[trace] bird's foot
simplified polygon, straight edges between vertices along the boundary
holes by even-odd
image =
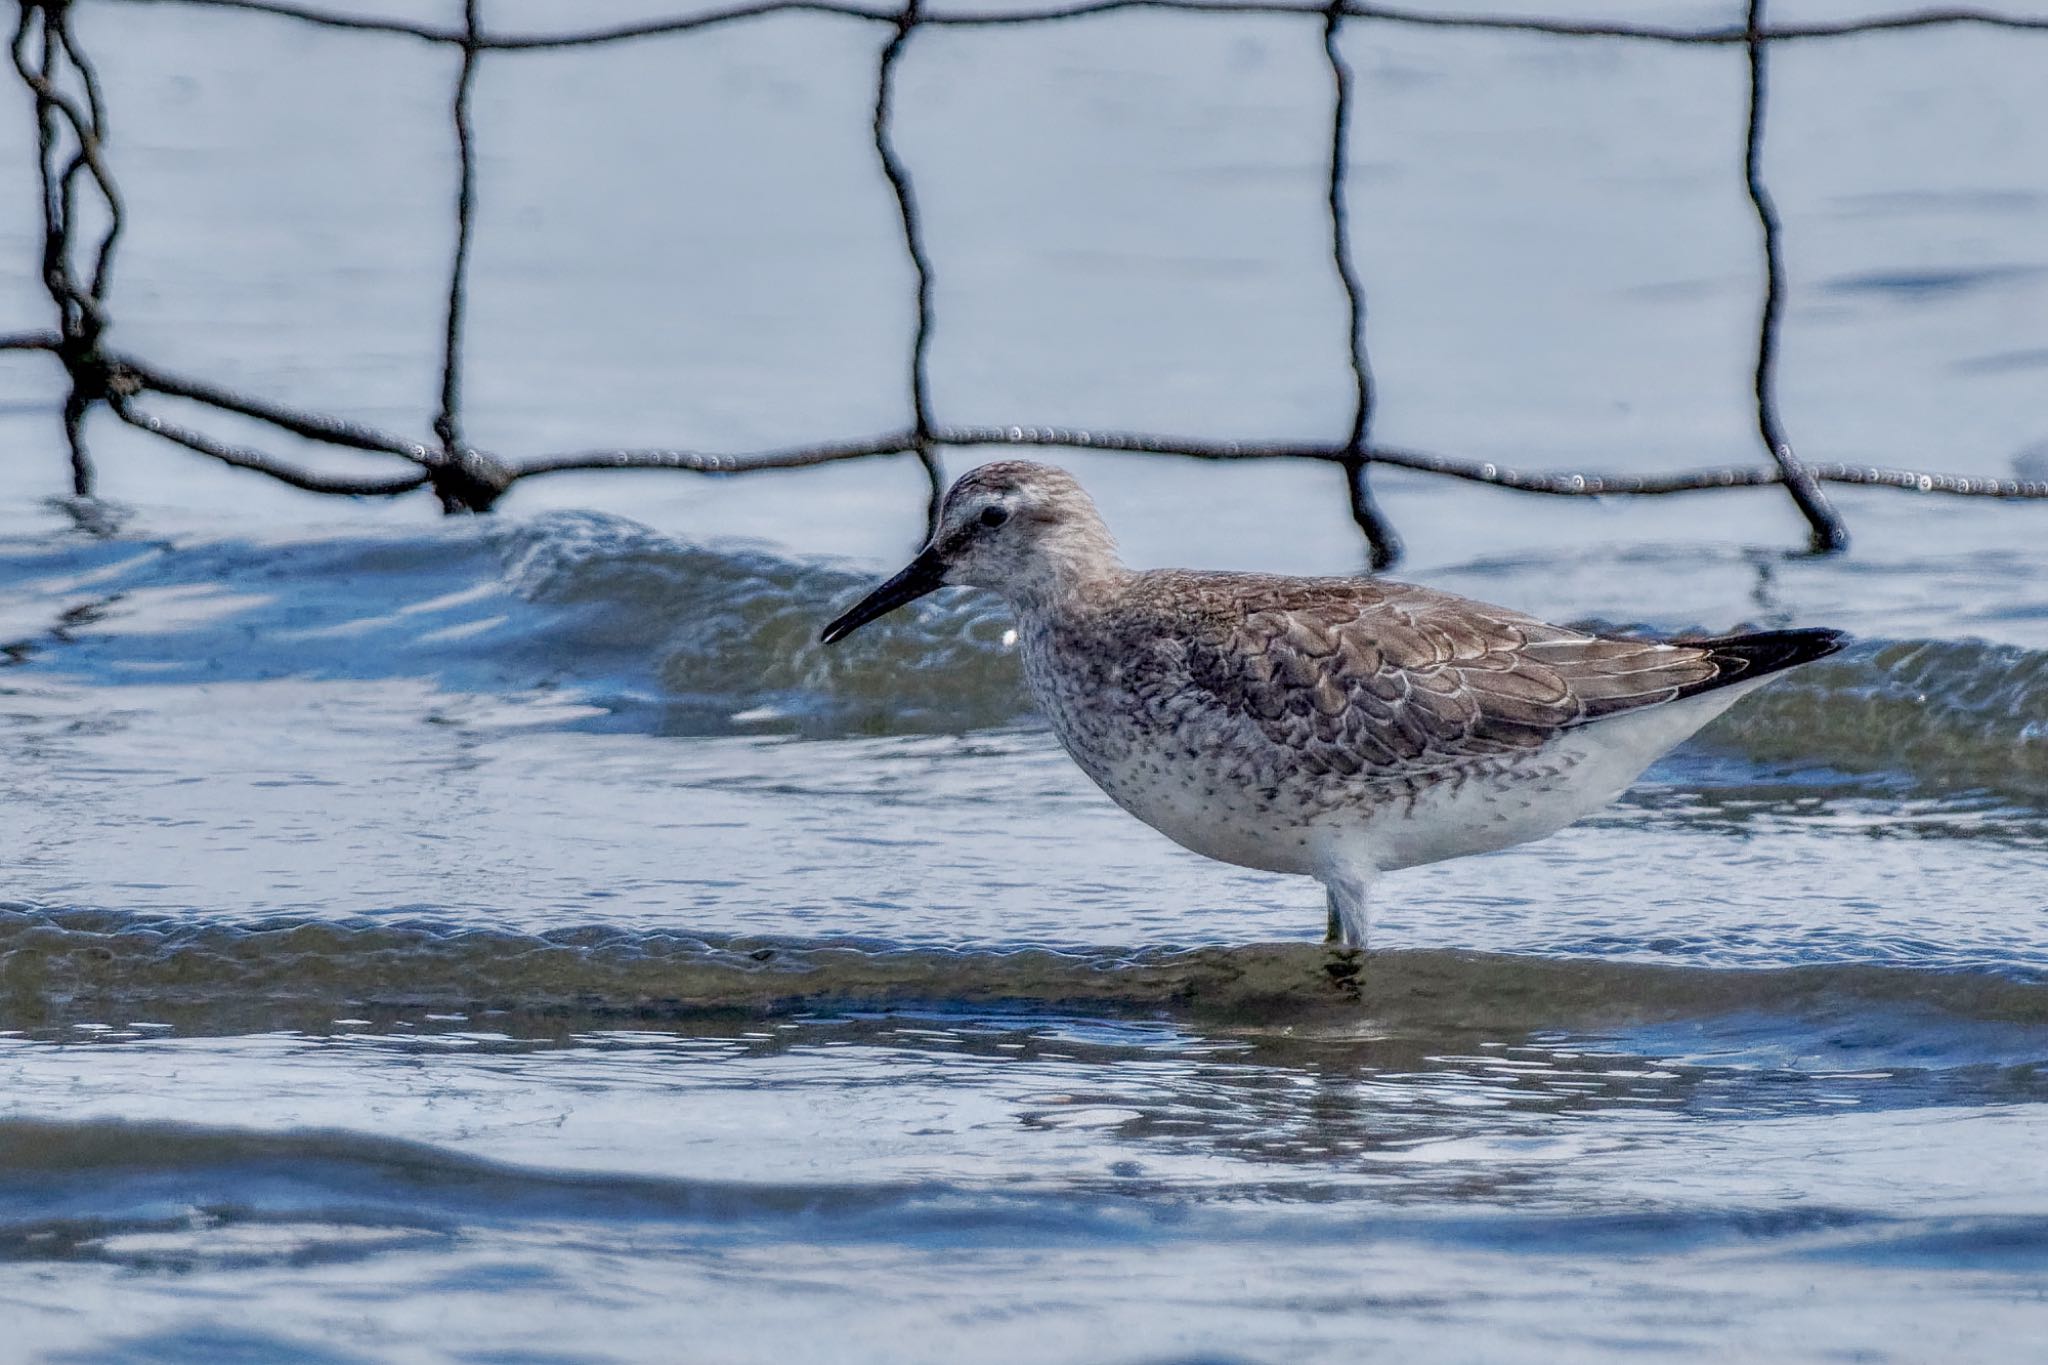
[[[1331,946],[1322,969],[1339,998],[1349,1001],[1359,1001],[1362,997],[1363,973],[1365,955],[1363,949],[1347,946]]]

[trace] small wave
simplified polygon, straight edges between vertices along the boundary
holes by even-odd
[[[1799,669],[1758,692],[1708,730],[1706,740],[1758,760],[1832,767],[1846,772],[1897,772],[1936,790],[1983,789],[2036,804],[2048,804],[2048,653],[1973,641],[1877,641],[1863,643],[1833,659]]]
[[[945,1249],[1196,1241],[1345,1248],[1390,1242],[1522,1256],[1640,1256],[1734,1249],[1786,1257],[1936,1268],[2015,1270],[2048,1264],[2048,1218],[2031,1215],[1902,1218],[1826,1205],[1647,1207],[1624,1212],[1539,1213],[1489,1209],[1391,1212],[1370,1183],[1341,1190],[1319,1182],[1282,1201],[1267,1183],[1239,1192],[1209,1184],[1198,1193],[1144,1180],[1070,1187],[986,1186],[930,1180],[890,1183],[746,1183],[607,1172],[572,1172],[498,1162],[433,1145],[334,1130],[264,1131],[155,1122],[0,1119],[0,1261],[94,1261],[147,1271],[302,1266],[432,1249],[481,1230],[623,1224],[681,1232],[692,1246],[740,1240],[916,1244]]]
[[[808,1236],[913,1237],[940,1229],[995,1239],[1024,1235],[1046,1216],[1027,1199],[982,1196],[973,1219],[961,1217],[962,1197],[936,1184],[761,1184],[526,1168],[421,1143],[341,1130],[261,1131],[159,1122],[0,1120],[0,1260],[95,1261],[157,1271],[318,1264],[431,1247],[476,1224],[657,1223],[688,1226],[699,1236],[726,1228],[773,1237],[799,1222]],[[1064,1210],[1070,1233],[1099,1233],[1103,1217]]]
[[[629,641],[660,641],[656,666],[666,729],[784,728],[818,736],[967,729],[1013,723],[1032,711],[1010,643],[1008,612],[988,594],[942,592],[828,649],[816,643],[817,626],[871,584],[867,577],[764,552],[686,546],[616,519],[563,514],[506,533],[508,580],[524,599],[558,614],[547,630],[571,650],[605,652]],[[1763,762],[1896,776],[1940,792],[1983,791],[2034,805],[2048,804],[2048,652],[1974,641],[1874,640],[1786,676],[1721,719],[1704,737],[1708,746]]]
[[[373,1201],[418,1226],[435,1227],[434,1215],[473,1212],[480,1206],[537,1217],[648,1216],[723,1221],[804,1214],[859,1214],[902,1202],[918,1185],[769,1185],[523,1169],[418,1142],[342,1130],[271,1131],[115,1120],[70,1121],[16,1118],[0,1120],[0,1204],[45,1203],[74,1216],[89,1214],[106,1182],[140,1174],[167,1177],[234,1169],[244,1182],[270,1172],[358,1203]],[[305,1198],[272,1192],[272,1213],[305,1211]]]
[[[2048,983],[2026,974],[1845,963],[1772,969],[1700,968],[1620,961],[1431,951],[1346,955],[1309,943],[1187,949],[946,951],[584,927],[533,935],[423,923],[279,921],[245,927],[112,912],[0,908],[0,1026],[24,1031],[148,1021],[200,1034],[290,1027],[328,1030],[338,1018],[402,1011],[609,1020],[796,1013],[824,1008],[996,1007],[1174,1017],[1240,1029],[1315,1027],[1420,1034],[1472,1031],[1509,1036],[1543,1030],[1585,1032],[1740,1013],[1841,1016],[1872,1009],[1904,1009],[2029,1028],[2048,1024]]]
[[[1012,724],[1030,713],[1002,605],[987,594],[942,591],[826,650],[816,629],[872,583],[869,575],[744,545],[691,543],[603,514],[556,513],[531,520],[285,542],[215,541],[189,544],[110,541],[0,545],[0,582],[18,597],[10,622],[40,602],[50,625],[0,643],[14,663],[60,670],[106,687],[297,676],[324,678],[432,677],[450,689],[581,704],[572,725],[696,735],[772,729],[819,736],[964,730]],[[1978,789],[2034,806],[2048,804],[2048,652],[1971,641],[1873,640],[1793,673],[1746,701],[1708,731],[1704,742],[1757,761],[1896,776],[1941,792]]]
[[[1007,640],[1008,611],[989,595],[943,591],[828,650],[816,638],[822,625],[873,583],[871,577],[760,550],[689,545],[612,518],[565,513],[510,531],[505,541],[507,580],[523,598],[553,614],[548,633],[572,636],[578,648],[657,643],[652,667],[668,714],[665,728],[783,728],[821,735],[967,729],[1012,722],[1030,708]]]

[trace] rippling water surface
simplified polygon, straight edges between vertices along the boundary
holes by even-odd
[[[1417,578],[1561,619],[1668,631],[1827,623],[1854,643],[1742,703],[1600,816],[1542,843],[1388,877],[1362,964],[1325,951],[1317,887],[1206,863],[1133,823],[1085,783],[1029,710],[998,603],[945,593],[826,652],[814,632],[910,545],[920,496],[907,462],[742,481],[590,479],[522,487],[498,518],[441,524],[420,508],[319,504],[94,427],[113,507],[84,520],[38,498],[62,477],[47,372],[7,359],[0,379],[0,1354],[63,1361],[588,1361],[2030,1360],[2048,1344],[2048,510],[1844,491],[1856,551],[1816,562],[1768,493],[1632,504],[1542,501],[1383,476]],[[864,142],[876,31],[812,20],[485,69],[470,398],[477,439],[512,453],[640,439],[735,449],[900,423],[901,251]],[[1081,28],[919,36],[904,60],[903,123],[939,260],[938,400],[948,420],[1062,420],[1234,436],[1341,430],[1348,387],[1319,199],[1326,82],[1315,22],[1125,16]],[[1386,438],[1517,462],[1644,470],[1745,459],[1755,245],[1735,169],[1737,56],[1354,27],[1360,237]],[[116,112],[132,216],[117,331],[163,364],[422,431],[444,242],[374,184],[440,185],[445,62],[248,16],[80,6]],[[2014,36],[1968,30],[1779,52],[1770,161],[1790,229],[1787,416],[1814,455],[2039,474],[2048,222],[2037,62]],[[1353,573],[1361,560],[1330,470],[1075,458],[1136,561]],[[0,222],[2,327],[36,321],[36,224]],[[360,120],[318,165],[294,156],[337,100]]]
[[[1663,585],[1655,626],[1831,618],[1859,632],[1854,646],[1742,705],[1595,821],[1541,844],[1392,877],[1362,968],[1323,950],[1315,887],[1207,864],[1136,827],[1088,788],[1027,710],[997,605],[947,594],[828,653],[811,636],[864,575],[781,551],[686,540],[611,514],[565,513],[417,529],[370,521],[258,536],[211,527],[79,536],[53,511],[24,510],[0,547],[12,665],[0,674],[10,855],[0,962],[0,1282],[31,1350],[105,1357],[655,1358],[685,1320],[726,1360],[774,1357],[1348,1359],[1362,1340],[1390,1350],[1581,1358],[1839,1351],[1963,1356],[2047,1341],[2048,1201],[2041,1165],[2047,1048],[2048,556],[2023,547],[1817,562],[1674,545],[1471,560],[1431,576],[1497,598],[1537,578],[1580,619],[1616,619],[1616,573]],[[1972,584],[1999,576],[1998,620],[1945,629]]]

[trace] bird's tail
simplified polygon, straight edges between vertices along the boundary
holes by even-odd
[[[1679,696],[1691,696],[1762,677],[1831,655],[1844,648],[1845,633],[1827,628],[1797,628],[1673,642],[1705,649],[1718,670],[1713,677],[1681,688]]]

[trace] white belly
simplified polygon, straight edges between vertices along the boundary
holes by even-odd
[[[1083,764],[1104,791],[1128,812],[1186,848],[1224,862],[1271,872],[1314,874],[1322,842],[1313,811],[1291,803],[1263,801],[1263,788],[1231,784],[1229,775],[1203,763],[1153,763],[1137,758],[1096,771]]]
[[[1610,804],[1630,786],[1652,762],[1697,731],[1749,691],[1771,679],[1766,677],[1566,730],[1540,750],[1500,770],[1437,783],[1421,791],[1411,804],[1356,823],[1334,821],[1323,830],[1321,852],[1331,862],[1359,861],[1384,871],[1509,847],[1549,835]]]
[[[1318,875],[1334,865],[1388,870],[1503,848],[1549,835],[1613,801],[1656,759],[1766,679],[1757,680],[1564,731],[1542,748],[1514,758],[1403,782],[1288,775],[1265,755],[1234,753],[1231,745],[1191,746],[1170,732],[1126,734],[1113,754],[1055,720],[1055,729],[1079,765],[1125,810],[1187,848],[1218,860],[1267,871]]]

